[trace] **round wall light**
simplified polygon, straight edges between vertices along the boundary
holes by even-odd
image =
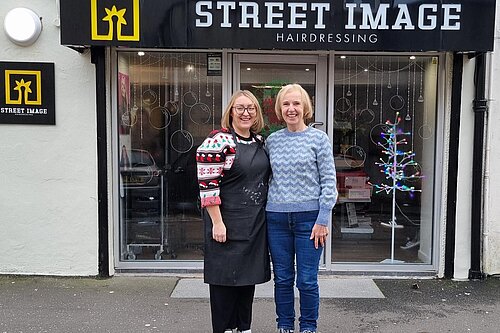
[[[34,43],[38,38],[42,29],[41,18],[36,13],[29,9],[20,7],[21,8],[14,8],[7,13],[4,20],[4,30],[9,39],[14,43],[23,46],[28,46]]]

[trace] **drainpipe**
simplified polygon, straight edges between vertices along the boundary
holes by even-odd
[[[473,166],[472,185],[471,241],[471,266],[469,270],[469,279],[476,280],[484,279],[486,275],[482,272],[481,253],[481,239],[482,223],[483,201],[483,174],[484,144],[485,118],[488,108],[487,101],[485,97],[486,57],[485,53],[479,53],[474,57],[476,58],[474,78],[475,88],[475,98],[473,102],[474,120]]]
[[[108,227],[108,199],[107,176],[107,148],[106,125],[106,82],[105,47],[91,47],[91,62],[95,65],[96,79],[96,107],[97,129],[97,184],[98,206],[98,276],[101,278],[109,278],[109,247],[108,236],[109,232]]]

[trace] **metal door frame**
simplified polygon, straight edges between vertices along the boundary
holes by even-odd
[[[305,64],[314,65],[316,70],[315,81],[315,87],[316,91],[315,98],[315,122],[320,123],[315,127],[327,133],[328,124],[327,124],[328,80],[328,56],[323,54],[293,55],[288,55],[284,56],[281,54],[276,55],[264,54],[232,54],[232,73],[228,75],[232,82],[226,86],[232,88],[231,92],[228,92],[224,101],[228,101],[229,97],[232,93],[240,88],[241,79],[240,74],[241,63],[247,62],[269,64]],[[331,266],[331,238],[329,238],[325,246],[320,262],[320,269],[329,269]],[[329,227],[331,231],[331,217],[330,216]],[[231,63],[230,58],[226,63]],[[226,105],[222,105],[224,110]]]

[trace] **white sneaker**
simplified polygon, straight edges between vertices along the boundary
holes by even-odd
[[[414,241],[410,240],[404,245],[400,246],[400,248],[405,250],[413,248],[419,245],[420,243],[420,241]]]
[[[394,227],[396,229],[401,229],[405,227],[402,225],[398,225],[396,222],[390,221],[386,222],[381,222],[380,225],[386,227],[390,228]]]

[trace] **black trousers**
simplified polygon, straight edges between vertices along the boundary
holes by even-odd
[[[255,285],[245,286],[229,286],[209,285],[210,295],[210,300],[212,321],[213,333],[224,333],[224,330],[230,328],[237,328],[241,331],[248,330],[251,328],[252,313],[252,308],[255,289]]]

